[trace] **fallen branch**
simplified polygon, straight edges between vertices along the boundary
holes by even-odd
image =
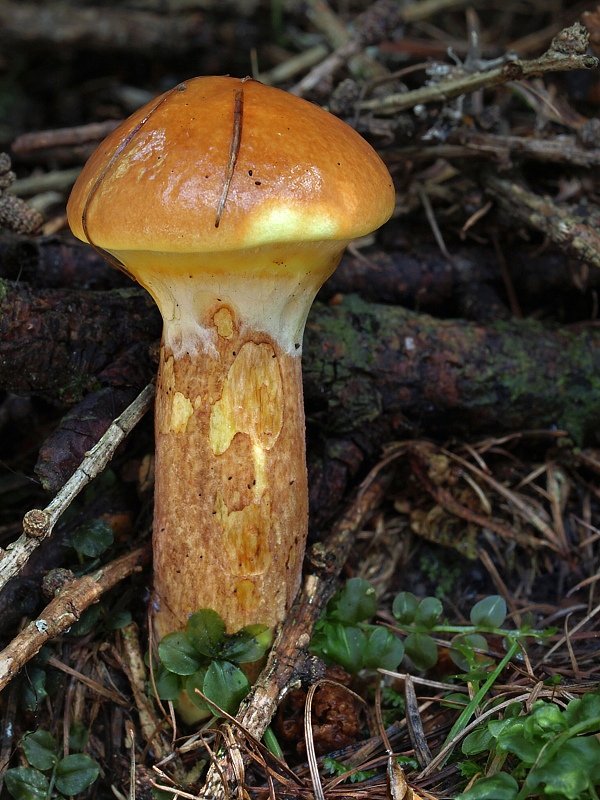
[[[113,456],[119,445],[151,406],[154,396],[154,385],[148,385],[131,405],[116,419],[94,447],[86,455],[79,467],[56,496],[45,509],[33,509],[26,514],[23,521],[23,534],[4,551],[0,558],[0,590],[13,577],[17,575],[35,549],[50,536],[57,521],[80,491],[95,477],[102,472]]]
[[[597,426],[599,414],[594,376],[600,374],[600,333],[595,327],[555,328],[530,320],[478,324],[457,320],[438,320],[400,308],[365,303],[356,297],[347,297],[336,307],[315,304],[308,320],[304,343],[304,382],[308,421],[334,436],[351,435],[371,453],[391,438],[425,429],[429,435],[458,436],[556,426],[567,430],[579,441]],[[17,285],[0,282],[0,387],[19,393],[32,392],[51,398],[80,399],[86,387],[101,381],[110,385],[111,360],[134,343],[147,348],[159,334],[160,318],[144,293],[136,289],[97,293],[39,292]],[[131,385],[152,379],[152,367],[131,362]],[[19,311],[19,302],[25,292],[31,304],[26,314]],[[139,317],[145,313],[148,331]],[[96,316],[87,316],[93,306]]]
[[[56,636],[64,632],[78,621],[83,611],[100,600],[103,594],[122,580],[141,568],[141,564],[149,559],[151,546],[147,545],[123,556],[93,573],[74,580],[68,583],[36,619],[28,624],[10,643],[0,654],[0,692],[10,682],[33,656],[37,654],[43,645]]]
[[[562,249],[566,254],[575,258],[578,262],[587,264],[600,270],[600,234],[598,233],[599,215],[593,206],[584,217],[573,210],[559,206],[548,196],[541,196],[530,191],[518,183],[490,174],[483,178],[487,190],[500,204],[504,211],[511,217],[541,232]]]
[[[537,59],[529,60],[512,59],[500,66],[456,75],[456,69],[448,77],[436,83],[411,91],[392,94],[385,97],[362,101],[359,106],[360,110],[382,114],[394,114],[419,105],[437,102],[444,103],[455,98],[480,90],[493,88],[500,85],[552,72],[557,72],[596,68],[600,61],[587,53],[589,36],[584,26],[576,22],[574,25],[560,32],[554,39],[548,51]]]

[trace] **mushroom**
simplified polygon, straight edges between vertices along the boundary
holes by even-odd
[[[73,234],[110,254],[156,301],[164,320],[155,408],[156,453],[153,541],[154,591],[151,610],[156,638],[183,628],[190,613],[210,607],[222,617],[229,633],[258,622],[273,629],[285,616],[299,588],[308,524],[308,499],[301,369],[302,334],[309,309],[318,289],[336,267],[347,242],[375,230],[391,216],[395,195],[388,170],[370,145],[346,124],[313,104],[250,79],[203,77],[186,81],[137,111],[107,137],[88,161],[74,187],[66,210]]]

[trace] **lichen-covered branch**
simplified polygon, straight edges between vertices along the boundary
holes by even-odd
[[[521,80],[547,73],[584,69],[592,69],[598,66],[598,59],[586,53],[589,37],[585,27],[578,22],[562,31],[556,36],[547,52],[538,58],[531,60],[510,59],[501,66],[470,72],[457,70],[452,74],[440,81],[409,92],[393,94],[380,98],[363,101],[360,105],[361,111],[372,111],[382,114],[395,114],[418,105],[436,102],[446,102],[462,95],[466,95],[482,89],[488,89],[514,81]]]

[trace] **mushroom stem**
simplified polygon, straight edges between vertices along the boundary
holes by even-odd
[[[308,496],[301,366],[301,341],[306,318],[316,291],[338,262],[340,245],[318,248],[306,242],[297,254],[280,261],[274,249],[229,254],[238,267],[229,276],[214,253],[200,270],[195,255],[193,272],[186,255],[172,256],[168,277],[152,261],[151,254],[126,254],[128,266],[144,257],[147,263],[142,281],[159,305],[165,321],[157,385],[154,547],[155,578],[153,604],[154,631],[158,639],[185,626],[189,613],[205,607],[220,613],[230,633],[252,623],[274,627],[283,620],[299,588],[308,524]],[[259,266],[263,258],[269,263],[268,271]]]
[[[214,352],[176,358],[168,346],[161,347],[156,410],[156,472],[154,538],[155,583],[154,588],[154,625],[157,638],[184,626],[191,609],[210,608],[220,613],[231,633],[249,624],[261,623],[271,627],[282,621],[298,590],[307,528],[307,487],[300,357],[285,353],[269,336],[247,329],[243,334],[232,332],[233,313],[225,306],[219,306],[212,317],[219,332]]]

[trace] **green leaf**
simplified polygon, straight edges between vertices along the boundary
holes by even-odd
[[[532,788],[545,783],[544,796],[566,798],[570,800],[578,800],[583,797],[585,792],[597,784],[600,761],[600,743],[592,736],[575,738],[565,742],[548,762],[532,769],[526,781],[527,786]]]
[[[210,609],[202,609],[191,615],[186,626],[186,632],[193,647],[200,653],[210,659],[214,659],[220,656],[225,639],[226,631],[226,626],[219,614]]]
[[[425,597],[419,604],[414,617],[414,624],[419,627],[429,630],[433,629],[442,613],[443,609],[442,603],[438,598],[432,597]]]
[[[357,674],[363,667],[363,661],[362,656],[366,646],[366,635],[359,629],[354,627],[346,626],[338,622],[329,624],[325,628],[326,642],[323,652],[327,660],[333,661],[339,664],[350,673]]]
[[[83,611],[79,620],[69,629],[68,634],[75,636],[84,636],[91,632],[98,622],[101,616],[101,609],[100,605],[95,605],[89,607]]]
[[[178,675],[188,675],[193,673],[200,667],[203,660],[191,642],[187,632],[183,631],[180,631],[168,634],[161,640],[158,646],[158,651],[160,659],[164,666],[170,671]]]
[[[560,734],[568,728],[567,722],[562,712],[556,705],[542,700],[534,703],[531,713],[524,718],[525,722],[525,735],[532,740],[539,739],[542,743],[558,734]]]
[[[478,633],[457,634],[452,640],[452,646],[449,650],[449,654],[452,661],[462,670],[469,671],[475,666],[490,666],[494,663],[492,659],[484,654],[475,652],[477,650],[487,650],[488,646],[487,641],[483,635]]]
[[[246,676],[239,667],[225,661],[213,661],[208,668],[204,681],[204,694],[221,709],[232,715],[236,713],[241,702],[250,689],[250,684]],[[218,709],[212,709],[216,714]]]
[[[114,538],[113,530],[106,522],[100,519],[96,519],[79,526],[78,526],[71,536],[71,546],[81,555],[91,557],[97,557],[103,553],[112,545]]]
[[[223,659],[237,664],[242,663],[250,663],[262,658],[272,641],[272,631],[267,626],[261,625],[252,625],[244,628],[237,633],[226,637],[226,640],[222,648],[222,655]]]
[[[543,744],[543,740],[536,742],[531,740],[526,729],[526,717],[519,717],[521,718],[498,721],[489,721],[489,727],[490,731],[497,741],[497,749],[517,755],[525,764],[532,765],[536,760],[539,754],[540,749]]]
[[[465,756],[473,756],[486,751],[490,750],[494,738],[488,728],[483,726],[476,729],[466,736],[462,744],[462,751]]]
[[[588,722],[591,726],[590,730],[595,728],[594,732],[600,732],[600,694],[593,692],[587,692],[580,698],[571,700],[564,711],[563,716],[569,727]]]
[[[30,766],[42,771],[52,769],[58,759],[56,753],[58,744],[55,738],[47,731],[41,729],[36,731],[25,734],[21,740],[21,746]]]
[[[60,761],[56,769],[56,789],[66,795],[76,795],[88,788],[97,778],[99,774],[99,765],[91,758],[84,754],[73,754],[66,757]]]
[[[122,610],[123,611],[118,611],[110,615],[105,624],[106,630],[118,630],[123,628],[130,624],[132,620],[132,615],[130,611]]]
[[[45,800],[49,789],[49,783],[47,778],[39,771],[31,767],[17,767],[6,771],[4,778],[5,784],[8,791],[15,800]]]
[[[69,733],[69,749],[73,751],[82,751],[86,746],[89,740],[89,732],[86,726],[80,722],[74,722],[71,726]]]
[[[191,701],[195,706],[203,711],[209,711],[209,707],[205,700],[195,691],[197,689],[204,693],[204,680],[209,666],[203,666],[197,671],[186,678],[184,683],[185,689]]]
[[[495,595],[483,599],[474,605],[470,613],[470,620],[475,627],[485,629],[492,629],[501,627],[506,617],[507,610],[505,600],[500,596]]]
[[[409,625],[413,623],[416,611],[419,605],[419,601],[417,597],[410,592],[400,592],[394,599],[392,606],[392,612],[395,618],[403,625]]]
[[[342,590],[332,600],[328,606],[328,614],[330,618],[346,624],[351,625],[367,620],[377,612],[377,599],[374,587],[366,580],[359,578],[353,578],[348,580]]]
[[[21,704],[26,711],[37,711],[48,695],[46,688],[46,682],[47,678],[45,670],[33,667],[29,667],[26,672],[24,670],[21,686]]]
[[[460,795],[456,800],[513,800],[518,796],[519,787],[517,782],[514,777],[506,773],[502,772],[490,777],[484,777],[476,781],[470,789]]]
[[[406,653],[410,658],[417,669],[425,670],[431,668],[437,663],[438,655],[438,650],[435,643],[428,634],[420,633],[413,633],[406,637],[404,644]]]
[[[376,626],[367,635],[367,642],[362,654],[363,668],[368,669],[375,669],[379,668],[386,669],[393,671],[397,668],[403,657],[404,653],[404,646],[401,640],[392,633],[388,628],[381,626]]]
[[[162,664],[154,670],[154,687],[150,680],[148,686],[149,693],[153,695],[156,688],[156,695],[163,700],[176,700],[179,696],[183,689],[183,682],[181,676],[170,671]]]

